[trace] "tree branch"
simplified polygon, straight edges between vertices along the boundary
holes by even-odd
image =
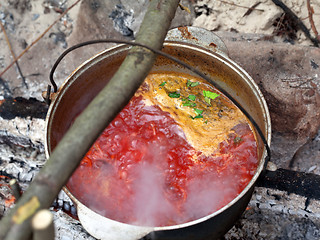
[[[295,13],[291,10],[280,0],[272,0],[273,3],[279,7],[287,14],[291,17],[291,18],[297,25],[300,29],[304,33],[307,38],[311,40],[314,45],[314,46],[319,47],[319,41],[315,38],[312,37],[308,29],[303,22],[299,19]]]
[[[156,56],[149,50],[144,49],[140,47],[134,47],[129,51],[128,55],[117,72],[106,86],[96,97],[75,121],[53,152],[45,165],[12,210],[0,221],[0,239],[13,240],[29,239],[30,233],[30,219],[38,210],[49,207],[61,189],[67,182],[69,178],[93,143],[105,128],[129,101],[145,78],[152,67]],[[140,43],[159,50],[161,48],[172,19],[178,6],[179,0],[153,0],[149,2],[149,7],[136,38],[136,42]]]
[[[35,39],[30,45],[26,47],[18,57],[15,57],[14,61],[9,64],[0,74],[0,77],[12,67],[24,54],[40,40],[63,16],[69,12],[72,8],[78,4],[81,0],[78,0],[68,8],[62,13],[60,15],[44,32],[40,34],[40,36]]]
[[[311,27],[311,28],[313,31],[317,40],[318,40],[318,43],[320,43],[320,35],[319,35],[313,20],[313,16],[314,12],[313,13],[313,8],[311,7],[310,0],[307,0],[307,6],[308,12],[308,16]]]
[[[3,32],[8,46],[15,63],[18,71],[22,80],[22,82],[28,90],[28,85],[26,83],[24,75],[23,75],[19,64],[15,54],[13,50],[7,34],[5,28],[0,20],[0,28],[1,28]],[[0,77],[2,75],[1,73]]]

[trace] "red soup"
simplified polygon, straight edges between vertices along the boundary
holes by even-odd
[[[104,131],[91,148],[66,186],[74,196],[84,204],[101,215],[111,219],[126,223],[145,226],[165,226],[179,224],[198,219],[216,211],[227,204],[239,194],[249,182],[254,174],[258,163],[257,154],[257,147],[255,136],[247,119],[227,98],[210,85],[199,78],[185,74],[170,72],[159,72],[150,74],[130,102],[118,115]]]

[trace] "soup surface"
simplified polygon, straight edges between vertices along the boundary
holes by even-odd
[[[179,224],[198,219],[216,211],[227,204],[239,194],[249,182],[254,174],[258,164],[256,143],[255,136],[245,116],[224,96],[210,85],[199,78],[186,74],[170,72],[156,72],[149,75],[143,84],[128,104],[103,132],[86,155],[78,168],[68,182],[67,187],[75,197],[88,207],[100,214],[111,219],[126,223],[147,226],[165,226]]]

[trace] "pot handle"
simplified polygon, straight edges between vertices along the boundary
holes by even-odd
[[[228,57],[228,51],[226,46],[224,42],[216,35],[212,32],[203,28],[189,26],[187,27],[181,27],[175,28],[169,31],[165,40],[170,41],[186,42],[194,45],[203,47],[208,50],[216,52],[223,56]],[[71,47],[61,54],[59,58],[57,59],[50,72],[49,78],[51,85],[48,85],[47,90],[42,93],[42,95],[47,104],[50,105],[51,101],[54,97],[58,89],[57,85],[54,80],[54,73],[57,67],[61,61],[67,54],[76,49],[85,46],[93,44],[102,43],[110,43],[127,44],[133,46],[139,46],[144,47],[156,53],[157,51],[146,46],[139,44],[131,42],[121,40],[109,39],[101,39],[99,40],[94,40],[78,44]],[[51,86],[53,87],[53,91],[51,90]]]
[[[184,42],[201,47],[202,47],[208,50],[219,53],[221,55],[228,57],[228,50],[225,44],[220,37],[219,37],[211,31],[208,30],[203,28],[191,26],[186,26],[184,27],[180,27],[172,29],[168,32],[166,37],[166,41]]]

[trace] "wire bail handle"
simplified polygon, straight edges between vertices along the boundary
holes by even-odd
[[[167,58],[177,63],[193,72],[211,84],[234,103],[240,110],[248,119],[256,130],[262,141],[266,149],[267,154],[265,158],[265,168],[267,164],[271,157],[271,151],[268,143],[262,131],[254,119],[241,105],[235,98],[230,95],[227,91],[205,74],[200,71],[192,66],[162,51],[151,48],[143,44],[123,40],[107,39],[99,39],[97,40],[87,41],[73,46],[63,52],[54,64],[50,72],[49,79],[51,84],[53,88],[53,92],[51,92],[51,85],[48,85],[47,92],[43,92],[43,96],[46,102],[50,105],[52,99],[51,95],[57,93],[58,89],[53,77],[56,69],[61,61],[67,54],[76,49],[84,46],[101,43],[112,43],[129,45],[135,47],[140,47],[145,48],[151,51],[156,54]],[[225,45],[221,39],[214,34],[209,31],[205,29],[193,27],[183,27],[174,29],[168,32],[168,37],[165,39],[171,41],[180,41],[181,43],[182,38],[186,36],[183,31],[188,30],[188,39],[183,40],[183,42],[191,43],[198,45],[200,43],[200,47],[201,46],[212,51],[213,50],[224,56],[228,57],[228,51]],[[203,42],[199,41],[204,34],[204,32],[209,34],[210,37]],[[196,29],[201,29],[202,31],[200,35],[196,34]],[[217,43],[215,43],[211,40],[217,40]],[[190,37],[191,42],[189,40]],[[192,41],[196,41],[195,43]],[[179,31],[180,33],[176,32]]]

